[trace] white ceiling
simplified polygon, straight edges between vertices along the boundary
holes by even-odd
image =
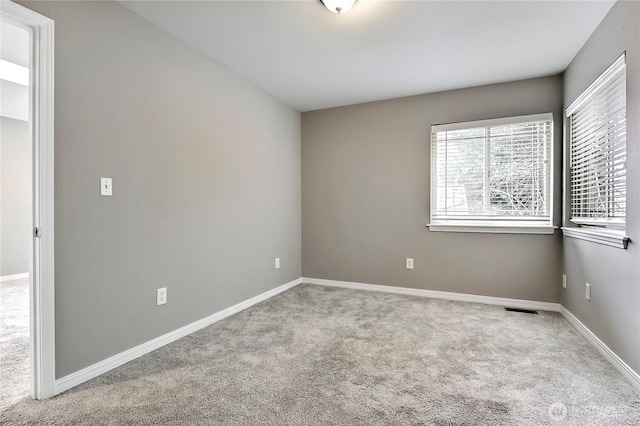
[[[304,111],[555,74],[564,70],[615,2],[611,0],[587,1],[401,1],[359,0],[347,14],[339,15],[330,12],[317,0],[281,1],[123,1],[122,4],[300,111]]]

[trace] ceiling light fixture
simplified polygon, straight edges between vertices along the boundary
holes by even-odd
[[[334,13],[341,14],[348,12],[354,4],[356,0],[320,0],[327,9]]]

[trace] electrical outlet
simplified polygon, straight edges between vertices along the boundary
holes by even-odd
[[[275,261],[275,269],[279,269],[280,267],[280,258],[276,258]]]
[[[565,290],[567,287],[567,278],[566,274],[562,274],[562,286]]]
[[[406,258],[406,269],[411,270],[415,269],[414,268],[414,259],[412,258]]]
[[[586,300],[590,301],[591,299],[591,284],[587,283],[585,283],[585,296]]]
[[[162,305],[167,303],[167,288],[165,287],[166,288],[161,288],[157,289],[157,306]]]

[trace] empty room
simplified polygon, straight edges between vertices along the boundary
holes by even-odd
[[[389,0],[211,1],[1,1],[1,266],[20,258],[19,266],[0,269],[0,425],[640,425],[640,1],[393,1]],[[9,138],[19,126],[25,166],[18,179]],[[18,85],[23,96],[19,118],[10,115],[8,87]],[[21,60],[11,55],[16,43],[8,34],[21,34]],[[26,209],[12,213],[18,186]],[[4,242],[23,234],[19,249]]]

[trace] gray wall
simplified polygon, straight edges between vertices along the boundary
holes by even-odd
[[[562,119],[562,76],[542,78],[424,95],[304,113],[302,117],[302,180],[303,276],[310,277],[552,302],[559,302],[561,254],[561,236],[557,235],[509,235],[431,232],[426,228],[429,218],[430,173],[429,130],[431,124],[464,121],[549,112],[554,113],[556,166],[560,164]],[[557,190],[554,198],[556,223],[560,223],[560,194]],[[415,258],[415,270],[404,269],[407,256]],[[559,183],[560,170],[558,166],[555,178]]]
[[[429,216],[429,124],[553,111],[556,122],[556,160],[560,164],[563,81],[556,76],[304,113],[302,117],[302,151],[300,114],[117,4],[98,2],[21,2],[56,21],[56,361],[58,378],[291,280],[304,276],[555,302],[559,301],[563,254],[560,236],[433,233],[425,227]],[[640,290],[637,285],[639,256],[634,243],[626,252],[566,238],[564,267],[570,284],[561,301],[634,368],[640,371]],[[638,3],[617,5],[567,71],[564,101],[569,102],[624,49],[628,49],[629,116],[638,117],[638,42]],[[638,169],[629,168],[629,236],[638,238]],[[629,164],[638,164],[638,122],[629,120]],[[100,176],[114,177],[114,197],[98,196]],[[155,307],[155,288],[168,286],[168,305]],[[587,279],[594,285],[592,303],[584,301],[582,287]],[[561,193],[555,191],[555,216],[559,225]],[[404,270],[405,257],[416,258],[414,271]],[[273,258],[281,257],[282,269],[274,270]],[[301,225],[304,244],[301,269]]]
[[[31,241],[31,198],[32,192],[31,185],[32,181],[31,174],[31,145],[29,135],[28,122],[0,116],[0,253],[0,276],[4,276],[29,272],[29,245]]]
[[[114,2],[25,2],[21,4],[55,20],[55,90],[56,376],[61,377],[301,276],[300,113],[257,88]],[[99,197],[99,177],[113,177],[113,197]],[[156,288],[168,287],[168,305],[155,306]],[[274,270],[274,258],[281,257],[282,269]]]
[[[571,63],[565,74],[564,102],[568,105],[619,56],[626,50],[627,54],[627,146],[628,153],[627,170],[627,234],[632,240],[627,250],[623,250],[576,239],[564,238],[564,270],[567,275],[567,288],[561,295],[562,304],[591,330],[635,371],[640,373],[640,250],[638,244],[640,240],[640,120],[640,32],[640,2],[617,2],[595,32]],[[591,302],[587,301],[584,296],[585,281],[592,285]]]

